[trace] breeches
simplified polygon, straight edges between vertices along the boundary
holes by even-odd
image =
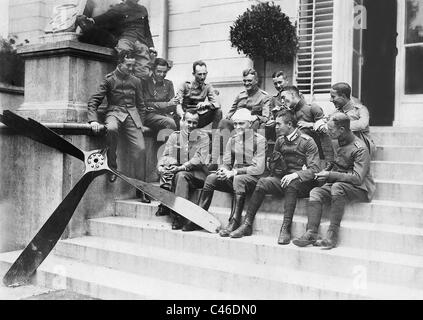
[[[223,192],[239,194],[245,194],[252,193],[254,190],[258,181],[259,181],[259,177],[250,175],[243,175],[235,176],[233,179],[219,180],[216,174],[210,174],[207,178],[203,189],[207,191],[211,191],[215,190]]]
[[[326,184],[322,187],[316,188],[313,189],[310,194],[310,201],[315,201],[323,203],[330,203],[333,197],[342,197],[346,200],[350,202],[368,202],[367,192],[364,190],[358,188],[351,184],[338,182],[331,184]]]
[[[145,144],[143,134],[141,129],[137,128],[133,120],[129,114],[124,122],[120,122],[115,116],[107,116],[106,119],[107,137],[106,135],[107,144],[109,148],[108,153],[108,158],[109,166],[114,169],[117,169],[117,149],[119,132],[122,132],[125,136],[129,144],[129,156],[130,166],[133,170],[135,179],[144,180],[145,173],[143,169],[143,165],[145,161]]]

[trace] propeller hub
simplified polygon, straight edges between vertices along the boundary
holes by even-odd
[[[107,160],[107,156],[103,153],[96,151],[95,151],[88,156],[86,160],[86,172],[95,172],[99,171],[106,170],[108,169]]]

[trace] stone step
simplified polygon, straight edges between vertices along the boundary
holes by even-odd
[[[376,200],[371,203],[357,203],[347,205],[343,219],[343,221],[352,221],[379,224],[390,224],[400,226],[423,228],[423,203],[412,203],[385,201]],[[154,201],[150,204],[144,204],[134,200],[122,200],[116,202],[116,207],[115,215],[124,217],[139,218],[145,220],[157,220],[156,213],[159,203]],[[260,209],[259,213],[277,213],[279,217],[282,217],[285,199],[267,196]],[[216,192],[216,200],[213,201],[213,206],[210,211],[217,211],[213,208],[226,208],[226,215],[230,213],[229,206],[231,205],[230,196],[224,193]],[[299,199],[297,205],[295,216],[307,216],[307,209],[308,199]],[[328,218],[328,207],[325,207],[323,217]],[[245,211],[248,207],[248,201],[245,207]]]
[[[368,281],[362,289],[356,284],[353,277],[346,278],[325,274],[304,271],[283,265],[273,265],[244,260],[240,261],[217,256],[209,256],[202,251],[198,253],[185,252],[181,250],[158,247],[94,237],[85,237],[77,239],[62,241],[58,245],[56,253],[70,258],[142,275],[195,286],[203,287],[232,294],[242,294],[251,299],[366,299],[379,298],[386,299],[402,297],[422,297],[423,291],[396,286],[396,291],[386,292],[391,286],[378,284]]]
[[[397,145],[410,146],[414,146],[423,147],[423,135],[421,135],[422,130],[421,127],[419,132],[402,131],[398,130],[399,131],[387,130],[372,130],[371,135],[374,141],[378,146],[383,145]]]
[[[372,174],[375,179],[386,180],[397,180],[401,181],[405,180],[410,181],[419,182],[423,181],[423,162],[405,162],[383,161],[374,161],[371,165],[371,170]]]
[[[423,238],[422,229],[417,230],[412,234],[409,228],[399,230],[390,226],[374,226],[370,224],[347,223],[341,228],[338,248],[350,248],[380,251],[409,255],[413,255],[421,257],[423,254],[422,249]],[[89,228],[89,235],[101,237],[109,237],[116,240],[129,241],[139,241],[136,239],[143,239],[146,243],[166,245],[167,241],[176,241],[174,237],[188,237],[190,233],[185,233],[181,231],[172,232],[170,223],[166,221],[144,221],[137,219],[114,217],[102,219],[93,219],[88,222]],[[260,216],[256,218],[255,228],[255,232],[252,237],[269,237],[276,244],[282,222],[280,217],[273,216],[264,218]],[[292,227],[292,234],[293,238],[301,236],[305,232],[306,220],[301,217],[296,217]],[[322,223],[320,230],[320,235],[325,235],[329,224],[327,221]],[[217,242],[220,237],[217,235],[211,235]],[[216,214],[220,219],[224,219],[223,215]],[[230,238],[235,244],[236,240]],[[152,241],[149,237],[156,240]],[[202,250],[209,247],[205,246]]]
[[[55,255],[50,255],[39,268],[32,280],[33,283],[57,290],[66,290],[98,299],[111,300],[237,300],[244,297],[241,295],[231,295],[220,292],[162,280],[113,269],[103,266],[88,263]],[[2,269],[9,268],[21,252],[13,252],[0,254],[0,265]]]
[[[404,180],[401,181],[397,180],[376,180],[376,192],[374,198],[376,200],[384,200],[406,202],[414,202],[423,203],[423,182],[410,181]]]
[[[378,146],[374,159],[378,161],[390,161],[411,162],[421,162],[423,158],[423,147],[396,145],[387,145],[383,146]]]

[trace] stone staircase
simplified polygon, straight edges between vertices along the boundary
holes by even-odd
[[[51,256],[42,264],[33,280],[34,284],[64,289],[102,299],[153,299],[190,300],[217,299],[221,300],[264,299],[423,299],[423,136],[419,134],[423,129],[373,128],[373,136],[379,147],[372,167],[378,190],[374,201],[369,204],[354,204],[347,207],[342,224],[339,247],[328,252],[313,247],[300,249],[293,245],[277,246],[277,238],[282,221],[283,199],[267,198],[257,217],[254,236],[236,240],[223,238],[204,232],[185,233],[171,230],[169,217],[158,218],[154,216],[158,203],[147,205],[132,200],[119,200],[115,202],[115,216],[88,220],[88,236],[60,241]],[[231,200],[229,195],[217,191],[210,211],[226,225]],[[306,200],[300,200],[294,220],[293,235],[299,236],[306,230]],[[4,273],[20,252],[0,254],[0,275]],[[324,215],[320,231],[324,235],[328,227],[328,216]]]

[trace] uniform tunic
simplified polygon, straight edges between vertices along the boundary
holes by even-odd
[[[142,119],[145,115],[143,100],[141,80],[134,76],[122,74],[118,67],[115,71],[107,75],[105,79],[101,84],[96,94],[92,96],[88,103],[88,122],[99,122],[98,109],[105,97],[107,97],[106,119],[107,137],[109,167],[117,169],[117,158],[116,153],[118,141],[118,135],[121,128],[124,129],[124,133],[129,143],[130,159],[131,165],[134,169],[134,174],[136,179],[144,180],[145,173],[140,162],[144,156],[145,144],[143,134],[143,124]]]
[[[161,175],[161,179],[162,185],[171,185],[171,190],[178,196],[188,199],[190,191],[197,188],[202,188],[208,174],[207,164],[209,159],[209,145],[210,141],[208,135],[200,130],[196,130],[189,135],[186,130],[173,132],[167,142],[163,153],[163,157],[159,160],[158,167],[166,166],[167,158],[173,158],[176,165],[185,165],[186,171],[179,172],[175,175],[170,175],[166,172]]]
[[[172,81],[165,79],[162,83],[156,82],[153,77],[149,77],[148,79],[143,81],[143,93],[146,110],[145,125],[156,131],[160,131],[162,129],[169,129],[176,130],[176,125],[170,114],[176,110],[176,105],[170,102],[174,98],[175,94]]]
[[[240,93],[236,98],[227,116],[227,119],[232,119],[232,117],[238,109],[245,108],[251,111],[252,116],[258,116],[260,126],[265,125],[269,121],[270,117],[270,112],[272,97],[267,93],[260,89],[258,89],[249,93],[245,90]]]

